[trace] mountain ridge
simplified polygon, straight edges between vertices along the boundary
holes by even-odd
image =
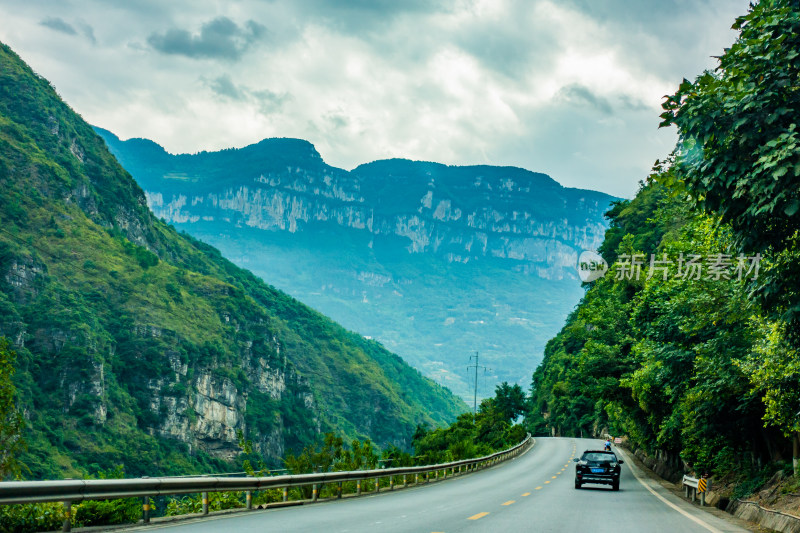
[[[583,293],[574,268],[581,250],[597,248],[607,227],[603,214],[615,198],[604,193],[564,187],[545,174],[510,166],[472,165],[462,166],[395,158],[362,164],[350,171],[327,165],[309,142],[299,140],[294,153],[275,148],[280,140],[269,139],[239,149],[170,156],[166,162],[141,156],[113,134],[105,136],[110,149],[145,189],[149,205],[160,218],[222,249],[226,256],[360,333],[380,340],[429,376],[439,379],[464,397],[472,397],[462,360],[477,349],[496,361],[496,379],[525,384],[543,351],[548,335],[553,334]],[[296,150],[314,151],[308,158]]]

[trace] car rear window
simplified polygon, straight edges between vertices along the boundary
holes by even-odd
[[[600,462],[616,462],[617,458],[613,453],[607,453],[594,452],[583,454],[582,459],[583,461]]]

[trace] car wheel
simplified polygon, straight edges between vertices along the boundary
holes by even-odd
[[[575,483],[575,488],[577,489],[581,489],[581,482],[579,482],[576,478]]]
[[[615,491],[619,491],[619,482],[616,482],[612,484],[612,490]]]

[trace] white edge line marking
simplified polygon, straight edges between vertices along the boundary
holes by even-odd
[[[723,533],[722,531],[712,526],[701,519],[682,509],[665,498],[644,482],[642,478],[637,474],[635,469],[629,465],[629,469],[637,480],[641,484],[651,493],[668,506],[672,508],[704,528],[713,533]],[[627,452],[622,454],[627,456]],[[628,461],[630,465],[630,457]]]

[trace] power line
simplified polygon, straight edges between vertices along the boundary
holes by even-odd
[[[470,362],[474,358],[475,362],[474,364],[468,365],[467,369],[473,368],[475,369],[475,373],[473,411],[475,415],[477,412],[477,400],[478,378],[478,369],[481,368],[484,370],[484,376],[488,368],[485,366],[479,365],[479,355],[477,351],[476,351],[474,356],[470,356]]]

